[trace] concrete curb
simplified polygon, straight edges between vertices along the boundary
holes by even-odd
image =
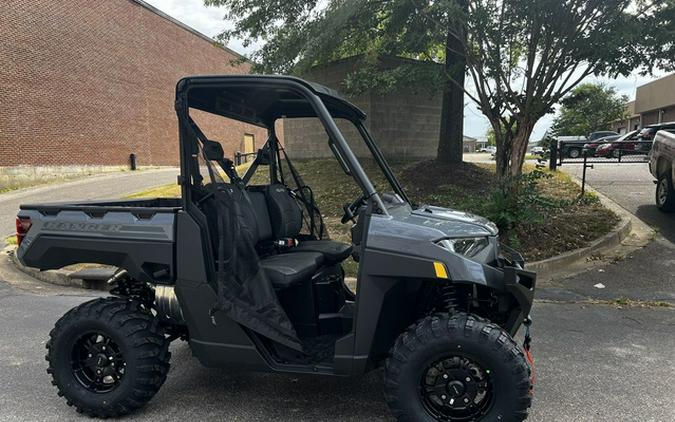
[[[9,253],[11,261],[18,270],[40,281],[56,285],[71,287],[75,287],[88,289],[92,289],[92,285],[84,280],[70,277],[73,271],[61,270],[53,270],[41,271],[33,268],[27,267],[20,263],[15,253],[16,248],[12,246],[5,248],[4,252]]]
[[[585,262],[587,257],[600,254],[602,252],[618,246],[630,233],[632,229],[632,222],[630,218],[621,215],[621,219],[617,226],[611,232],[592,242],[589,246],[573,250],[553,257],[538,261],[527,263],[526,267],[529,271],[533,271],[542,274],[551,274],[560,275],[568,267],[583,260]]]

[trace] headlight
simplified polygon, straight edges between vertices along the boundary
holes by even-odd
[[[438,245],[448,250],[467,257],[473,257],[489,246],[489,240],[485,237],[478,237],[474,238],[443,239],[437,242]]]

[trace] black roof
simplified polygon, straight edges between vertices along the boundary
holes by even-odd
[[[341,97],[336,91],[322,85],[291,76],[251,75],[227,75],[223,76],[192,76],[182,78],[177,85],[177,100],[181,101],[184,95],[188,98],[186,106],[263,127],[267,127],[277,119],[283,117],[293,118],[316,117],[316,113],[307,97],[307,93],[315,94],[320,98],[334,118],[345,118],[351,120],[363,120],[366,116],[360,109]]]

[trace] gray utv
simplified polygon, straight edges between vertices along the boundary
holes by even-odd
[[[365,114],[330,89],[295,78],[276,76],[186,77],[178,82],[175,105],[180,129],[181,198],[55,204],[23,205],[17,218],[18,258],[26,265],[48,270],[79,262],[102,263],[120,268],[110,280],[112,297],[93,300],[70,310],[56,323],[47,346],[48,369],[60,395],[79,411],[95,417],[116,417],[128,414],[150,400],[164,382],[169,368],[169,344],[176,339],[186,340],[194,355],[206,366],[321,376],[357,376],[384,367],[384,395],[396,419],[402,421],[525,420],[531,401],[531,364],[527,331],[522,349],[512,339],[522,324],[529,328],[529,315],[534,293],[536,275],[525,270],[522,256],[500,243],[495,225],[480,217],[432,205],[412,205],[365,126]],[[342,223],[351,225],[351,244],[330,240],[311,187],[306,185],[277,138],[276,121],[314,118],[340,168],[357,184],[361,194],[345,207]],[[194,120],[205,113],[211,118],[227,118],[266,129],[268,139],[245,174],[238,174],[219,143],[208,138]],[[361,143],[358,156],[373,160],[387,185],[375,187],[335,121],[346,121]],[[351,257],[359,263],[355,293],[346,286],[342,262]],[[267,183],[252,183],[262,171]]]

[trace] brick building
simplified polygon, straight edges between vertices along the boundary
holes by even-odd
[[[636,89],[635,100],[626,104],[627,114],[627,118],[623,120],[612,122],[611,129],[623,133],[656,123],[675,121],[675,73],[664,77],[641,86]]]
[[[140,165],[177,165],[178,159],[177,122],[173,106],[175,84],[180,77],[193,74],[222,74],[249,73],[250,63],[234,64],[240,56],[140,0],[4,0],[0,6],[0,82],[3,93],[0,103],[0,166],[103,165],[125,165],[131,153],[136,154]],[[265,142],[261,129],[201,114],[194,116],[208,136],[223,143],[228,154],[253,148],[253,144]]]
[[[366,126],[387,158],[397,159],[415,159],[432,158],[436,156],[439,138],[442,97],[439,92],[430,92],[427,88],[405,87],[386,94],[370,92],[345,97],[363,110],[367,114]],[[302,120],[284,122],[284,144],[290,155],[296,158],[312,158],[329,156],[331,152],[326,145],[326,134],[322,127],[314,121]],[[361,66],[361,57],[355,56],[315,67],[302,77],[324,85],[341,92],[343,82],[347,76]],[[358,133],[349,123],[338,124],[357,155],[370,155],[366,147],[358,139]],[[421,66],[429,66],[429,64],[395,57],[381,57],[378,65],[387,68],[404,61]],[[475,139],[465,137],[465,151],[470,152],[475,150]]]

